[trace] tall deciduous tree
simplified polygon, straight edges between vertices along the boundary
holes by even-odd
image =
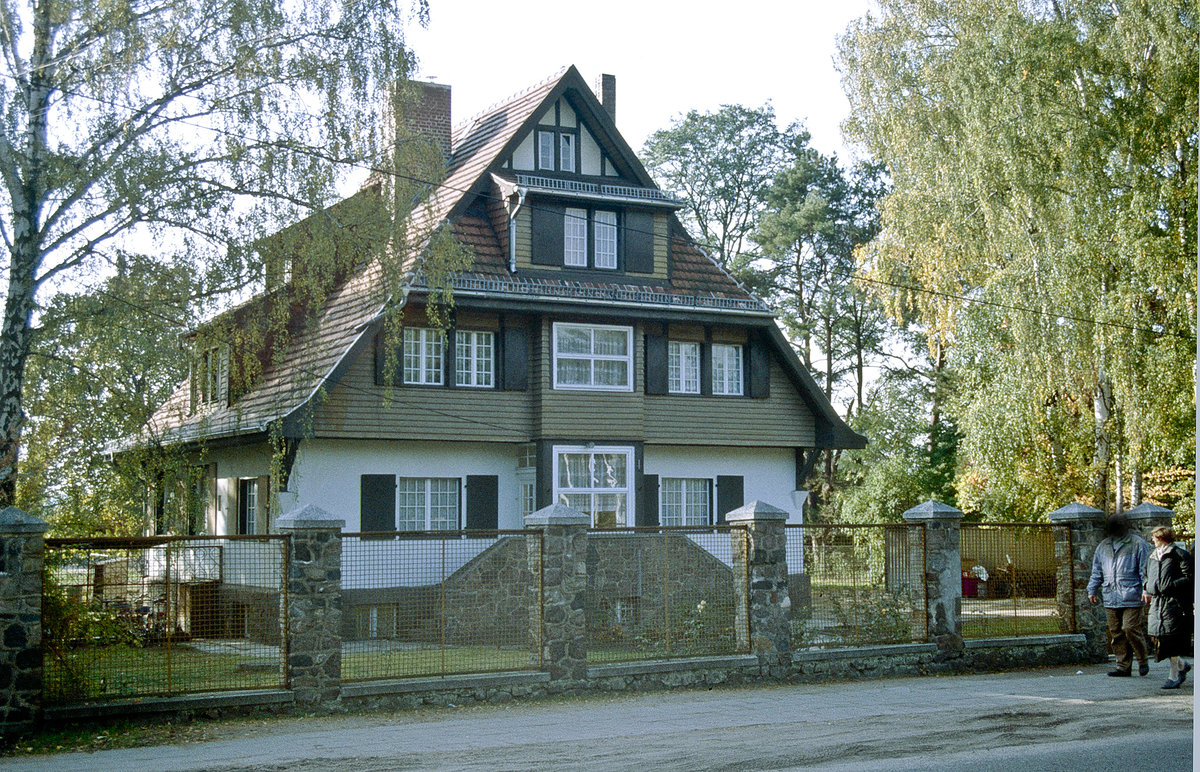
[[[716,112],[691,111],[668,127],[650,134],[642,151],[642,158],[649,170],[665,188],[681,196],[687,204],[682,217],[690,230],[722,265],[737,270],[744,266],[746,260],[739,260],[761,213],[767,189],[776,173],[784,168],[790,140],[800,129],[795,125],[779,130],[773,108],[769,103],[757,109],[728,104]]]
[[[249,243],[301,212],[327,204],[344,165],[379,161],[388,100],[379,97],[408,74],[413,61],[401,38],[408,13],[427,14],[426,0],[402,8],[393,0],[337,0],[311,3],[270,0],[121,0],[97,4],[75,0],[31,0],[0,5],[0,114],[0,235],[8,256],[4,315],[0,335],[0,505],[13,502],[25,405],[25,378],[39,300],[111,264],[122,239],[142,239],[147,252],[173,250],[194,260],[208,292],[247,281]]]
[[[930,333],[932,350],[947,351],[956,391],[942,406],[953,411],[964,437],[960,457],[960,504],[1002,516],[1026,516],[1060,505],[1068,495],[1089,495],[1097,506],[1110,507],[1124,482],[1112,479],[1120,459],[1125,471],[1194,462],[1192,419],[1195,316],[1197,101],[1197,21],[1193,2],[1174,0],[1105,1],[1095,0],[880,0],[879,11],[853,24],[841,44],[841,60],[852,105],[848,131],[888,165],[894,186],[883,206],[884,230],[867,257],[879,280],[917,289],[888,291],[885,299],[898,315],[909,313]]]

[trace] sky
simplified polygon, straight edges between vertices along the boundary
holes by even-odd
[[[590,85],[602,72],[616,76],[616,123],[633,150],[639,151],[648,135],[690,110],[715,111],[727,103],[756,107],[771,100],[781,127],[794,120],[804,120],[816,148],[851,161],[852,151],[843,145],[840,127],[849,110],[834,63],[837,37],[873,4],[868,0],[741,0],[737,3],[608,0],[588,8],[543,0],[503,3],[492,0],[430,0],[429,27],[409,29],[408,44],[419,59],[418,78],[452,86],[453,123],[457,124],[573,63]]]

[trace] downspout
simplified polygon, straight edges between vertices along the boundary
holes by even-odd
[[[524,186],[517,186],[516,191],[517,203],[509,212],[508,225],[508,268],[511,274],[516,274],[515,218],[523,205],[526,196],[527,190]],[[513,199],[510,195],[509,202]]]

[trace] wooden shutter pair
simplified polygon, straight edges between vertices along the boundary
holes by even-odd
[[[766,345],[754,335],[743,348],[746,396],[753,398],[767,398],[770,394],[770,353]],[[664,335],[645,335],[645,394],[664,395],[669,393],[669,337]],[[706,342],[701,347],[701,395],[711,395],[711,344]]]
[[[360,527],[363,532],[382,531],[394,531],[396,527],[396,475],[365,474],[360,477]],[[468,475],[466,479],[466,497],[465,528],[471,530],[495,530],[498,526],[498,475]]]
[[[618,247],[620,251],[620,265],[629,273],[654,273],[654,215],[650,212],[626,211],[619,214]],[[531,203],[531,227],[532,231],[531,260],[533,265],[562,267],[563,262],[565,205],[539,201]]]
[[[725,515],[730,511],[744,505],[744,476],[720,475],[716,479],[716,523],[721,524],[726,522]],[[659,475],[645,474],[643,478],[643,493],[641,505],[636,521],[638,526],[656,526],[660,524],[659,500]]]

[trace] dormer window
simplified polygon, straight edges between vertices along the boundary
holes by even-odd
[[[228,395],[228,385],[229,363],[227,349],[220,345],[203,347],[197,351],[193,363],[191,385],[193,411],[207,406],[227,403]]]
[[[618,217],[614,210],[591,210],[580,208],[566,207],[563,216],[563,265],[570,267],[616,270],[618,266]]]

